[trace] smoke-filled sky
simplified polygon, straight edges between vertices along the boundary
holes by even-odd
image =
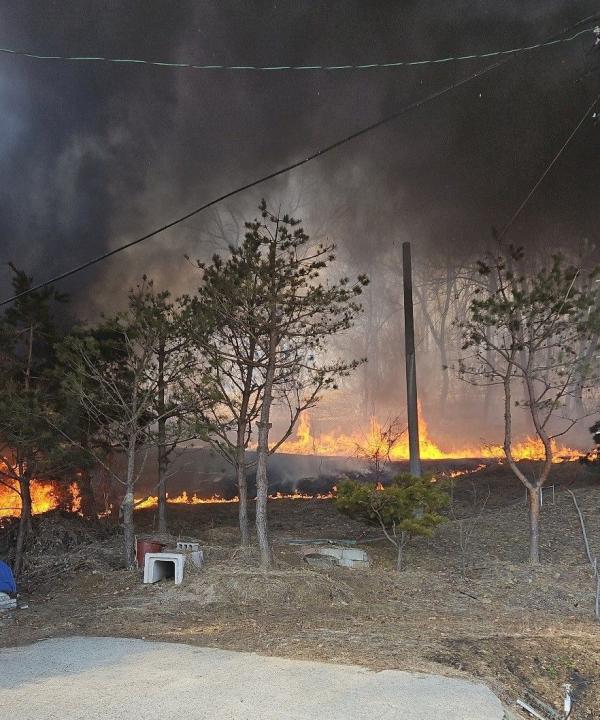
[[[1,297],[11,294],[5,264],[9,259],[41,280],[139,235],[236,186],[294,160],[486,65],[482,60],[413,68],[364,71],[262,73],[185,70],[129,65],[70,63],[0,55],[0,223]],[[289,206],[307,219],[307,228],[335,240],[357,271],[373,269],[391,243],[410,238],[419,249],[434,253],[453,247],[483,250],[489,241],[491,225],[503,226],[595,96],[600,86],[600,54],[590,34],[573,43],[532,52],[289,175],[248,192],[219,209],[227,232],[264,197],[286,210]],[[419,59],[516,47],[544,39],[598,10],[593,0],[416,1],[310,0],[247,2],[228,0],[81,0],[66,2],[24,0],[0,5],[0,46],[42,54],[91,55],[236,65],[347,64]],[[568,245],[595,238],[599,216],[600,126],[589,119],[512,230],[514,242]],[[214,248],[217,215],[211,211],[64,283],[82,314],[110,306],[144,271],[176,292],[196,280],[184,253],[203,257]]]

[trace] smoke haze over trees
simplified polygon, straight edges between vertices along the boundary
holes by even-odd
[[[239,237],[260,196],[303,218],[312,236],[336,242],[349,274],[364,270],[374,281],[365,294],[365,314],[355,335],[342,340],[348,347],[369,346],[369,362],[339,402],[353,401],[353,423],[375,412],[396,414],[403,401],[400,248],[403,239],[413,241],[416,275],[439,280],[440,292],[430,285],[421,289],[433,306],[418,308],[421,393],[426,413],[438,433],[446,432],[442,408],[455,400],[458,386],[441,367],[452,360],[454,341],[450,315],[445,331],[446,359],[439,345],[439,312],[430,327],[426,316],[448,297],[458,307],[468,293],[459,270],[491,246],[491,226],[503,227],[597,92],[599,57],[590,34],[571,44],[528,53],[411,114],[307,166],[186,223],[64,283],[77,314],[95,320],[101,310],[117,311],[118,299],[143,271],[176,295],[196,286],[196,273],[182,256],[205,257]],[[2,256],[40,280],[156,227],[224,191],[296,159],[486,65],[484,60],[391,70],[265,74],[187,71],[136,66],[48,62],[3,55],[0,59],[0,101],[7,110],[1,119],[0,168],[7,181],[0,191]],[[295,3],[181,2],[167,10],[162,2],[114,2],[107,6],[86,0],[71,6],[29,1],[0,9],[0,46],[48,53],[233,64],[360,63],[431,58],[517,47],[544,39],[598,10],[592,2],[418,3]],[[550,246],[581,256],[586,239],[594,243],[597,223],[598,151],[600,128],[589,121],[511,230],[511,242],[524,245],[531,257]],[[336,424],[336,408],[328,405],[316,421]],[[1,270],[2,298],[10,294],[9,273]],[[468,397],[457,398],[468,417]]]

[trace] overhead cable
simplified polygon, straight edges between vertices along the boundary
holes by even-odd
[[[211,200],[183,215],[140,237],[117,247],[70,269],[0,302],[0,307],[10,303],[24,296],[60,281],[159,234],[185,221],[207,209],[223,201],[244,191],[296,169],[367,133],[393,121],[412,110],[416,109],[485,74],[509,61],[505,59],[488,66],[477,72],[465,78],[429,95],[422,99],[406,105],[397,111],[314,152],[304,158],[238,187]]]
[[[447,94],[453,90],[481,77],[513,59],[521,51],[515,51],[515,53],[484,68],[421,99],[405,105],[397,111],[318,150],[304,158],[236,188],[215,198],[185,214],[140,237],[119,246],[23,291],[0,302],[1,307],[29,294],[51,285],[86,269],[146,240],[156,236],[219,203],[244,191],[287,173],[312,161],[341,146],[397,119],[405,114]],[[563,35],[585,21],[580,21],[575,25],[558,34]]]
[[[283,64],[266,66],[252,65],[199,64],[184,62],[173,62],[131,58],[121,58],[97,56],[80,56],[48,55],[8,48],[0,48],[0,53],[44,61],[55,61],[141,65],[177,69],[212,71],[258,71],[262,72],[291,71],[341,71],[385,69],[443,64],[452,62],[485,59],[532,51],[571,42],[584,35],[594,31],[588,27],[568,37],[556,39],[515,48],[430,59],[397,61],[359,64],[348,64],[326,65],[322,64],[300,65],[287,65]]]
[[[584,113],[557,152],[545,168],[522,202],[498,235],[497,241],[501,241],[538,189],[573,139],[581,127],[591,114],[600,101],[600,92]]]

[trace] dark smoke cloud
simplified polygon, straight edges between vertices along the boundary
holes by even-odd
[[[0,59],[0,172],[0,213],[1,261],[12,260],[40,280],[144,232],[228,189],[294,159],[483,66],[481,62],[358,73],[208,73],[133,66],[44,62],[2,55]],[[487,247],[491,225],[502,226],[564,139],[597,89],[600,72],[588,73],[599,64],[589,36],[577,43],[528,55],[277,182],[246,194],[222,210],[223,217],[251,215],[262,194],[276,204],[298,203],[311,225],[339,242],[355,269],[376,263],[394,243],[407,238],[429,253]],[[72,2],[17,2],[0,7],[0,45],[61,54],[86,54],[234,64],[343,63],[432,57],[518,46],[546,36],[597,10],[593,2],[414,2],[234,2],[82,1]],[[576,243],[597,233],[600,127],[588,123],[515,227],[513,240],[529,243]],[[91,315],[108,305],[145,271],[176,291],[196,283],[195,271],[182,259],[185,252],[204,256],[212,247],[209,233],[215,214],[196,219],[66,283],[80,312]],[[9,293],[7,272],[0,276],[3,297]]]

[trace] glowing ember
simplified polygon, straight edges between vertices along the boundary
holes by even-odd
[[[384,429],[375,418],[371,418],[369,431],[365,433],[355,432],[351,434],[339,433],[325,433],[314,436],[311,431],[309,415],[305,412],[300,418],[295,438],[286,441],[281,448],[282,452],[293,454],[341,457],[356,457],[358,448],[361,448],[360,456],[385,456],[387,452]],[[429,437],[427,426],[421,415],[419,426],[421,458],[427,460],[489,459],[503,460],[504,452],[501,445],[490,445],[459,447],[442,449]],[[528,438],[513,445],[513,455],[516,460],[542,460],[544,456],[544,447],[539,439]],[[389,456],[391,461],[403,461],[409,459],[408,437],[405,432],[392,446]],[[554,444],[554,463],[578,460],[581,455],[580,451],[559,446]]]

